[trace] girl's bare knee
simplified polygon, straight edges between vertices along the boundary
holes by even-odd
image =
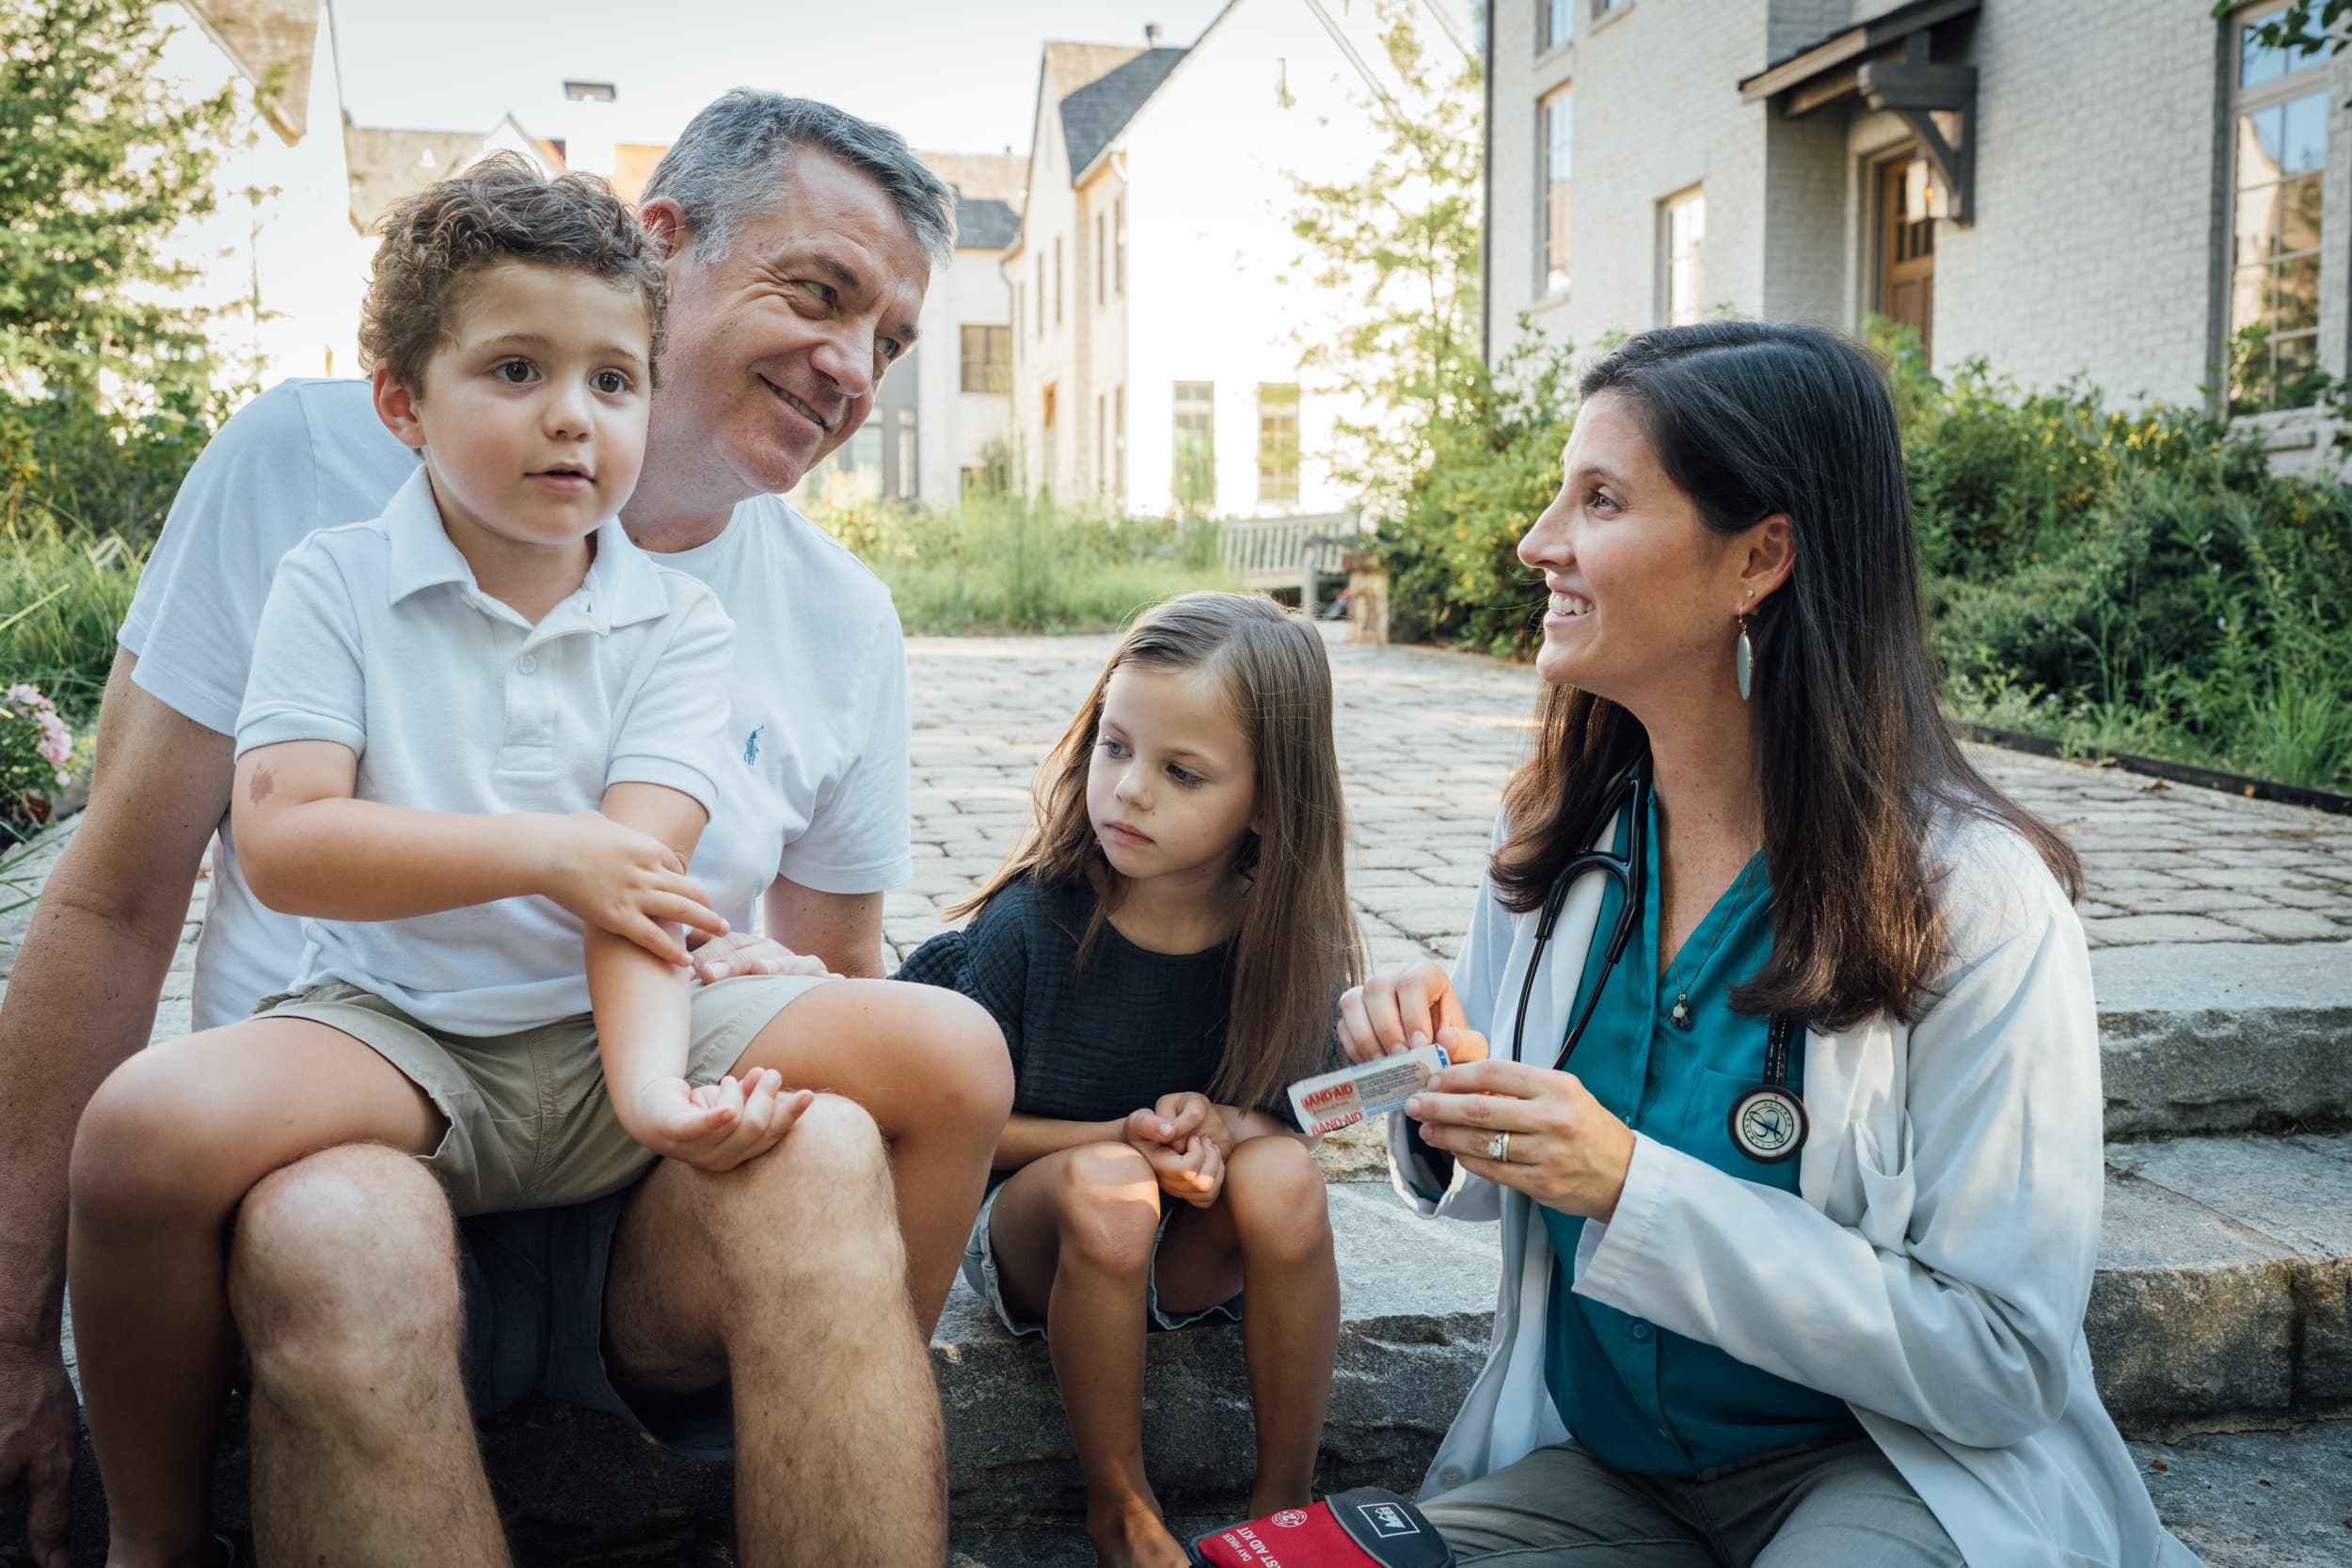
[[[204,1114],[205,1098],[186,1094],[176,1064],[158,1053],[143,1052],[128,1059],[104,1081],[87,1106],[77,1127],[70,1166],[70,1197],[83,1223],[151,1218],[183,1206],[192,1195],[205,1188],[205,1154],[219,1146],[218,1132]]]
[[[1141,1155],[1124,1146],[1104,1144],[1076,1150],[1064,1162],[1055,1199],[1061,1257],[1094,1271],[1139,1280],[1148,1274],[1157,1239],[1160,1212],[1157,1181]]]
[[[1245,1253],[1279,1259],[1296,1259],[1311,1257],[1329,1245],[1331,1234],[1326,1185],[1311,1148],[1293,1138],[1267,1136],[1239,1144],[1229,1163],[1225,1191],[1239,1243]]]

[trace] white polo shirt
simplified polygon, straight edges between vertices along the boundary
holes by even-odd
[[[264,604],[237,731],[237,754],[286,741],[331,741],[358,753],[355,799],[437,813],[492,815],[594,811],[608,785],[628,781],[670,786],[714,813],[727,727],[733,628],[709,589],[688,576],[660,568],[610,519],[595,534],[596,554],[581,584],[534,625],[484,591],[443,526],[424,471],[417,471],[377,519],[314,532],[281,561]],[[502,1035],[588,1011],[580,921],[548,898],[532,895],[378,923],[307,919],[294,990],[341,980],[385,998],[431,1026],[464,1035]]]
[[[906,672],[900,633],[887,591],[862,563],[777,497],[741,502],[721,536],[692,550],[650,557],[706,583],[737,626],[726,758],[719,783],[720,806],[701,838],[692,867],[730,923],[748,929],[758,895],[780,877],[820,893],[878,893],[910,875]],[[224,734],[234,734],[262,603],[279,558],[312,531],[376,516],[420,463],[380,425],[364,381],[284,382],[247,404],[215,436],[183,483],[119,638],[137,658],[137,685],[193,721]],[[245,884],[224,818],[194,974],[194,1024],[210,1029],[244,1017],[261,996],[289,989],[304,944],[298,922],[260,906]]]

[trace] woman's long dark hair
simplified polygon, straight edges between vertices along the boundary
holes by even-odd
[[[1772,883],[1775,944],[1767,965],[1731,996],[1741,1012],[1796,1015],[1830,1030],[1877,1015],[1912,1019],[1945,954],[1928,840],[1937,816],[1958,810],[2008,824],[2033,845],[2073,898],[2081,895],[2080,861],[2053,830],[2004,796],[1970,764],[1939,711],[1909,491],[1893,408],[1877,363],[1854,342],[1814,326],[1714,321],[1634,336],[1581,376],[1580,397],[1622,396],[1639,412],[1661,467],[1713,531],[1737,534],[1777,513],[1788,516],[1796,546],[1793,575],[1751,618],[1765,858]],[[1492,875],[1505,906],[1520,913],[1539,907],[1563,864],[1591,841],[1607,785],[1647,744],[1639,722],[1613,702],[1565,686],[1544,693],[1536,751],[1505,788],[1510,835],[1493,856]]]

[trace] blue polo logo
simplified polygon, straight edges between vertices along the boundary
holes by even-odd
[[[759,738],[765,728],[765,724],[755,727],[748,736],[743,754],[744,765],[748,768],[755,766],[758,757]]]

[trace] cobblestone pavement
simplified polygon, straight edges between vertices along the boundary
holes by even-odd
[[[1340,753],[1351,825],[1350,888],[1376,968],[1424,956],[1450,958],[1466,924],[1502,784],[1529,741],[1538,684],[1532,669],[1422,648],[1375,648],[1332,641]],[[2352,820],[2090,768],[1976,747],[1976,759],[2004,789],[2062,829],[2084,856],[2089,883],[2081,911],[2093,946],[2211,942],[2352,941]],[[1000,862],[1025,821],[1034,769],[1069,721],[1114,643],[1110,637],[911,640],[915,879],[889,898],[885,934],[899,957],[945,924],[939,909],[963,896]]]
[[[1531,669],[1432,649],[1351,646],[1327,626],[1338,703],[1339,746],[1351,825],[1350,888],[1375,967],[1454,954],[1477,882],[1502,786],[1528,741],[1538,684]],[[2083,855],[2090,881],[2081,911],[2092,945],[2352,942],[2352,819],[1979,747],[1974,754],[2002,786],[2065,831]],[[1025,823],[1034,774],[1110,653],[1110,636],[1043,638],[916,638],[909,641],[913,705],[914,879],[888,895],[884,934],[896,959],[948,923],[942,913],[997,865]],[[200,883],[154,1029],[158,1040],[187,1032],[189,964],[205,906]],[[0,975],[4,975],[30,910],[0,916]],[[18,887],[36,888],[46,856],[18,874]]]

